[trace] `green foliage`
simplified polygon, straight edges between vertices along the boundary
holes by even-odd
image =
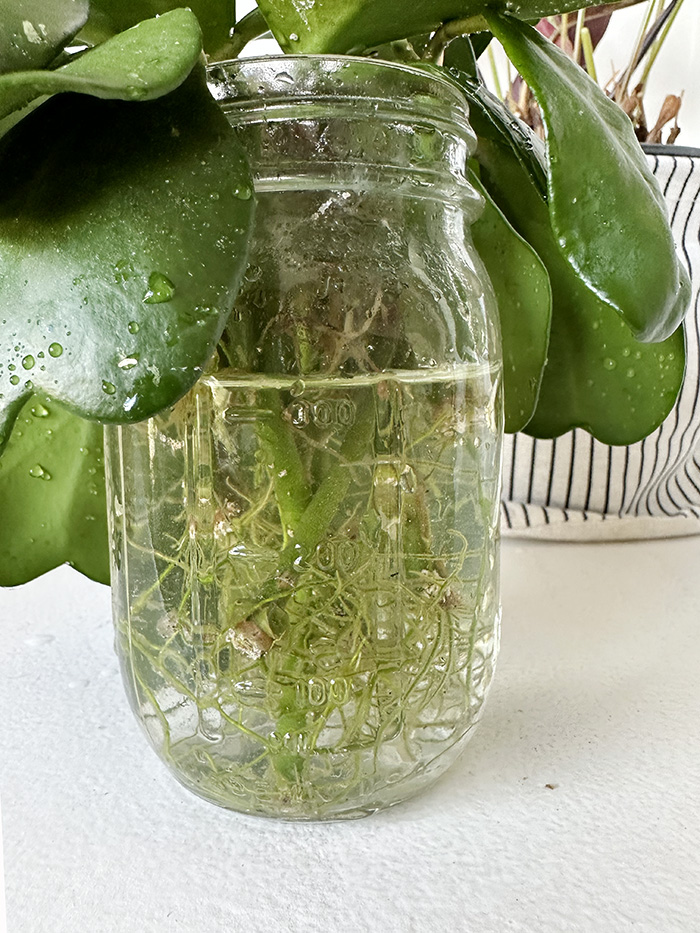
[[[32,395],[27,401],[18,418],[10,440],[0,462],[0,586],[19,585],[67,561],[84,574],[103,583],[109,583],[109,567],[101,427],[71,414],[43,396]]]
[[[191,387],[214,350],[228,314],[244,267],[253,204],[251,178],[243,155],[223,114],[209,95],[200,73],[193,74],[177,92],[149,103],[106,102],[84,95],[60,95],[21,122],[0,143],[0,282],[4,310],[0,340],[0,388],[6,421],[34,389],[42,390],[85,417],[105,422],[141,420],[171,404]]]
[[[506,431],[515,432],[524,428],[532,418],[537,402],[548,350],[552,300],[548,274],[540,259],[528,243],[513,229],[474,174],[470,180],[485,198],[485,208],[481,216],[472,226],[474,243],[492,281],[498,304],[502,340],[505,422]]]
[[[537,73],[551,123],[574,125],[574,130],[549,130],[546,148],[488,90],[454,68],[466,60],[457,39],[444,61],[469,98],[471,121],[479,140],[476,156],[483,184],[513,226],[542,259],[550,278],[553,303],[549,346],[535,414],[524,430],[539,437],[555,437],[575,427],[583,427],[604,443],[631,444],[653,431],[669,413],[682,383],[685,359],[683,334],[678,325],[678,310],[687,304],[687,277],[676,256],[659,187],[649,172],[628,119],[610,103],[580,69],[564,67],[569,88],[560,74],[560,56],[548,57]],[[537,31],[511,20],[507,22],[509,51],[524,58],[542,45]],[[530,344],[520,339],[507,366],[522,367]],[[606,255],[606,264],[589,263],[583,275],[578,267],[583,260],[575,245],[593,255]],[[671,332],[662,343],[640,344],[631,322],[657,338]],[[575,114],[569,109],[580,85],[592,101]],[[494,283],[506,277],[504,264],[488,266]],[[623,299],[614,305],[602,297],[613,290]],[[653,243],[653,262],[638,262]],[[504,20],[492,20],[493,31],[500,36]],[[631,223],[635,216],[642,227],[642,240]],[[578,179],[589,178],[590,193]],[[611,143],[612,125],[620,134]]]
[[[39,68],[49,65],[66,44],[80,29],[86,21],[88,13],[88,0],[4,0],[0,0],[0,73]]]
[[[496,9],[514,14],[523,19],[536,21],[543,16],[579,8],[583,0],[465,0],[413,0],[409,4],[403,0],[258,0],[258,5],[275,37],[286,53],[357,53],[393,40],[431,32],[447,21],[478,18],[483,27],[483,15],[487,10]]]
[[[235,22],[235,0],[189,0],[185,4],[184,0],[90,0],[91,19],[104,31],[110,30],[116,33],[129,28],[143,20],[159,15],[186,5],[198,19],[202,29],[204,40],[204,48],[207,53],[214,54],[225,45]]]
[[[487,208],[472,232],[499,299],[504,348],[507,428],[552,437],[578,425],[608,443],[631,443],[653,430],[670,411],[683,377],[684,351],[680,321],[689,297],[688,279],[676,257],[661,196],[625,116],[561,52],[522,22],[577,9],[579,0],[262,0],[230,40],[235,17],[234,0],[190,0],[191,13],[168,0],[0,0],[0,446],[8,444],[0,463],[1,583],[20,583],[66,559],[96,579],[106,579],[104,513],[101,504],[100,422],[138,421],[170,406],[194,384],[214,351],[242,278],[254,208],[252,180],[233,132],[194,67],[203,47],[215,56],[235,53],[267,23],[287,52],[347,53],[375,49],[409,61],[425,51],[429,33],[456,19],[474,40],[458,38],[446,49],[445,62],[466,94],[479,140],[477,186],[482,185]],[[546,149],[479,82],[475,60],[494,32],[540,102],[547,135]],[[94,48],[76,56],[63,51],[73,39]],[[51,413],[37,418],[36,404]]]
[[[594,293],[616,310],[640,340],[660,340],[674,332],[683,318],[690,295],[690,282],[676,255],[662,194],[636,139],[630,120],[568,56],[534,29],[513,19],[486,13],[492,31],[538,99],[546,131],[549,204],[553,232],[568,262]],[[638,262],[642,255],[654,256],[654,262]]]
[[[195,65],[201,52],[201,30],[195,17],[188,10],[178,10],[155,19],[146,21],[54,70],[18,71],[0,76],[0,118],[22,108],[39,96],[71,91],[108,99],[149,100],[165,95],[180,85]]]
[[[583,427],[604,443],[629,444],[639,440],[656,428],[671,410],[682,381],[684,369],[684,345],[682,329],[659,344],[643,344],[638,341],[615,310],[599,299],[566,261],[553,232],[547,204],[531,177],[508,145],[481,137],[477,151],[482,181],[515,228],[533,247],[546,266],[551,282],[553,305],[548,361],[544,371],[536,413],[525,430],[539,437],[555,437],[575,427]]]

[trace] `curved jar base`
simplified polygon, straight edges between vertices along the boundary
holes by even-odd
[[[225,809],[250,816],[293,822],[325,822],[361,819],[407,801],[432,787],[464,752],[478,722],[478,718],[457,743],[439,755],[437,759],[383,785],[373,788],[371,779],[354,787],[354,793],[343,787],[336,788],[337,799],[320,800],[316,789],[310,787],[279,788],[279,793],[264,800],[254,788],[246,790],[234,777],[230,779],[228,792],[217,774],[202,767],[193,770],[175,769],[170,762],[164,762],[170,772],[182,786],[208,802]]]
[[[337,710],[335,730],[328,715],[322,731],[288,732],[281,738],[272,727],[245,736],[239,707],[239,728],[210,708],[201,708],[180,698],[177,714],[167,710],[168,720],[141,695],[139,715],[149,740],[168,770],[186,788],[215,805],[245,814],[294,821],[324,821],[361,818],[405,801],[431,786],[462,754],[479,721],[492,678],[498,649],[500,618],[484,619],[461,670],[424,669],[403,677],[387,665],[383,688],[360,679],[355,700],[346,695],[344,710],[348,717],[359,709],[363,719],[361,735],[352,748],[338,743],[342,733],[343,708]],[[135,701],[129,664],[123,670],[133,706]],[[178,740],[176,730],[183,728],[192,734]],[[455,648],[453,633],[447,635]],[[392,701],[392,689],[399,701]]]

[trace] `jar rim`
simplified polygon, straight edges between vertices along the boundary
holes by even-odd
[[[227,60],[213,63],[207,68],[210,89],[214,97],[229,110],[262,109],[263,92],[272,97],[277,105],[294,104],[311,97],[318,102],[327,99],[363,99],[375,105],[400,106],[434,122],[447,122],[453,125],[468,142],[471,152],[476,145],[476,137],[469,121],[469,106],[466,97],[454,83],[427,63],[419,68],[411,64],[361,56],[313,53],[269,55]],[[360,69],[371,77],[389,74],[408,78],[398,102],[389,95],[364,93],[361,84],[348,81],[343,94],[342,72],[351,68]],[[312,66],[317,66],[313,74],[324,76],[330,82],[326,88],[308,87],[296,79]],[[235,79],[246,73],[266,79],[267,85],[245,95],[243,85]]]

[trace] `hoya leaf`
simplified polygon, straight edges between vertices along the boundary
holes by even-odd
[[[525,431],[539,437],[556,437],[575,427],[584,428],[605,444],[629,444],[640,440],[656,428],[671,411],[683,380],[685,355],[682,328],[659,344],[639,343],[619,315],[588,288],[564,258],[552,230],[546,203],[529,175],[509,146],[489,139],[480,139],[476,154],[480,165],[482,182],[511,223],[535,250],[546,266],[551,282],[553,305],[549,348],[536,411]]]
[[[45,397],[33,395],[25,404],[17,420],[0,463],[0,586],[12,586],[24,583],[66,562],[93,579],[109,584],[109,569],[102,431],[100,426],[76,417]]]
[[[99,17],[101,27],[109,24],[116,33],[133,26],[143,20],[181,7],[186,6],[195,14],[201,26],[204,38],[204,47],[207,52],[214,54],[227,43],[231,31],[235,23],[235,0],[91,0],[91,19],[95,16]]]
[[[88,15],[88,0],[0,0],[0,73],[44,67],[49,64],[84,24]]]
[[[597,0],[552,0],[505,0],[505,2],[489,3],[483,2],[483,6],[488,8],[501,10],[520,20],[538,22],[541,18],[559,14],[577,11],[583,7],[590,6],[596,4]],[[636,0],[637,3],[643,0]]]
[[[554,437],[576,426],[586,429],[605,444],[630,444],[642,439],[658,427],[671,411],[682,383],[685,365],[685,344],[682,324],[670,337],[658,344],[643,344],[635,341],[624,321],[610,316],[610,307],[600,302],[600,317],[594,317],[585,299],[581,299],[572,284],[566,294],[562,289],[565,279],[554,284],[560,304],[552,325],[549,361],[545,371],[536,412],[525,431],[537,437]]]
[[[479,79],[477,61],[488,47],[493,37],[490,32],[484,31],[456,37],[451,40],[443,54],[443,63],[441,67],[447,68],[451,72],[458,72],[460,84],[465,79],[477,86]]]
[[[498,303],[504,364],[505,430],[512,433],[520,430],[530,421],[537,403],[548,348],[552,301],[548,274],[540,259],[529,245],[513,229],[474,174],[470,173],[470,180],[485,198],[485,207],[481,216],[472,226],[474,243],[491,279]]]
[[[630,120],[568,56],[534,29],[513,18],[487,13],[488,25],[538,99],[547,136],[548,187],[552,228],[563,255],[590,289],[620,314],[636,336],[643,340],[660,340],[676,330],[686,310],[691,292],[688,276],[676,255],[663,196],[636,139]]]
[[[461,36],[451,42],[445,51],[443,58],[443,66],[452,71],[456,71],[465,78],[476,83],[478,79],[477,53],[474,47],[473,39],[490,34],[484,33],[478,33],[473,36]]]
[[[25,106],[37,97],[65,91],[73,91],[110,99],[149,100],[165,95],[181,84],[193,68],[201,52],[201,33],[197,20],[191,12],[183,9],[143,22],[53,71],[20,71],[0,76],[0,118]]]
[[[106,422],[139,421],[169,406],[193,385],[213,352],[231,308],[244,269],[253,209],[252,182],[244,155],[225,117],[208,92],[202,71],[196,70],[176,92],[152,102],[101,101],[85,95],[58,94],[12,129],[0,142],[0,416],[7,423],[32,390],[44,391],[85,417]]]
[[[390,41],[430,32],[438,27],[443,21],[469,16],[481,12],[484,6],[483,0],[413,0],[409,4],[402,0],[259,0],[258,5],[275,37],[285,52],[324,53],[344,53],[361,51]]]
[[[391,41],[431,32],[447,21],[475,18],[472,27],[479,25],[486,29],[485,21],[481,18],[488,8],[511,12],[517,5],[517,15],[536,21],[546,15],[578,9],[582,0],[412,0],[408,3],[403,0],[258,0],[258,5],[275,37],[286,52],[325,53],[348,53],[374,48]]]
[[[444,68],[466,95],[469,103],[469,120],[478,137],[509,147],[544,198],[547,193],[547,173],[545,148],[541,140],[520,120],[464,66],[468,65],[472,53],[473,41],[468,37],[458,37],[449,44],[444,55]]]

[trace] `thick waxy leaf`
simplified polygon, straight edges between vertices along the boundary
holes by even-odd
[[[520,430],[531,420],[537,403],[548,348],[552,301],[548,273],[536,253],[515,231],[484,189],[473,172],[470,179],[485,198],[485,207],[481,217],[471,226],[474,243],[492,281],[499,308],[504,366],[505,428],[510,434]]]
[[[204,47],[207,53],[214,54],[228,42],[230,31],[235,23],[235,0],[91,0],[91,19],[94,13],[99,16],[101,27],[110,26],[116,33],[133,26],[145,19],[185,6],[191,9],[199,21],[204,37]]]
[[[638,343],[620,316],[589,289],[564,259],[552,230],[546,204],[533,181],[509,147],[485,138],[479,141],[477,152],[482,181],[515,228],[531,244],[545,264],[551,281],[553,308],[549,349],[536,412],[525,431],[539,437],[555,437],[575,427],[583,427],[604,443],[629,444],[641,439],[657,427],[670,412],[681,385],[684,371],[684,341],[681,327],[661,344]]]
[[[190,388],[213,352],[231,308],[245,264],[253,206],[251,177],[243,154],[228,123],[206,88],[203,73],[197,71],[174,93],[153,102],[100,101],[84,95],[57,95],[16,126],[0,142],[0,396],[5,423],[33,389],[44,391],[86,417],[107,422],[136,422],[170,405]]]
[[[460,36],[450,42],[443,55],[443,65],[450,70],[454,69],[474,82],[478,81],[478,70],[477,61],[491,42],[493,36],[488,32],[481,32],[470,35]]]
[[[88,0],[0,0],[0,73],[28,69],[41,68],[49,64],[63,48],[66,43],[85,23],[88,13]]]
[[[102,432],[101,426],[76,417],[44,397],[32,396],[21,411],[0,463],[0,586],[12,586],[22,584],[68,561],[81,572],[103,583],[109,583],[108,539],[106,519]]]
[[[470,70],[470,61],[473,57],[473,37],[458,37],[449,44],[444,55],[444,67],[466,95],[470,103],[470,122],[478,137],[489,140],[510,149],[543,197],[547,195],[547,168],[545,147],[541,140],[531,132],[527,126],[508,110],[506,106],[480,82]]]
[[[576,11],[581,8],[593,5],[585,0],[505,0],[504,3],[482,3],[490,9],[501,9],[505,12],[519,19],[527,21],[536,21],[543,17],[564,13]]]
[[[201,52],[201,31],[195,16],[187,10],[177,10],[158,18],[148,20],[85,53],[75,60],[55,70],[16,72],[0,76],[0,118],[24,106],[37,97],[65,91],[74,91],[108,99],[149,100],[165,95],[181,84],[193,68]]]
[[[475,0],[342,0],[258,0],[258,5],[280,45],[286,52],[332,53],[348,53],[376,47],[383,43],[433,31],[446,21],[481,16],[487,8],[513,12],[521,18],[537,20],[543,16],[579,8],[582,0]]]
[[[659,340],[676,330],[686,310],[690,295],[689,278],[676,256],[663,197],[638,144],[628,117],[559,49],[532,28],[512,18],[486,14],[492,31],[538,99],[547,135],[548,179],[551,224],[563,255],[591,290],[619,313],[640,340]]]
[[[308,0],[259,0],[258,5],[278,42],[286,52],[343,53],[359,51],[394,40],[430,32],[445,21],[479,13],[484,5],[482,0],[417,0],[408,4],[402,0]]]

